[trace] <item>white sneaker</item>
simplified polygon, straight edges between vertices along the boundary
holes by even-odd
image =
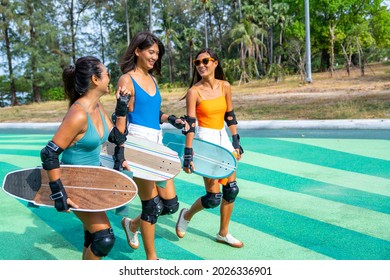
[[[185,213],[189,211],[187,210],[189,209],[183,208],[180,213],[176,226],[176,233],[179,238],[183,238],[185,235],[189,222],[190,221],[185,220],[184,217]]]
[[[234,237],[229,233],[224,237],[218,234],[216,236],[216,241],[220,243],[223,243],[236,248],[240,248],[243,247],[244,244],[240,241]]]
[[[133,232],[130,229],[130,225],[132,221],[132,219],[125,217],[124,217],[121,222],[123,228],[124,228],[129,246],[135,250],[138,249],[139,245],[139,241],[138,237],[139,231]]]

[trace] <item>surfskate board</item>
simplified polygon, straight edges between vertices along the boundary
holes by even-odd
[[[165,181],[174,177],[181,171],[181,162],[177,153],[163,145],[138,137],[128,135],[125,144],[125,157],[135,178],[139,178],[154,181]],[[103,144],[102,151],[100,155],[100,159],[103,166],[113,168],[114,164],[113,158],[115,146],[113,143],[107,142]]]
[[[61,179],[67,194],[80,208],[70,208],[70,210],[92,212],[105,211],[117,208],[125,205],[131,202],[137,194],[137,186],[132,179],[118,171],[104,167],[94,166],[66,165],[61,165]],[[40,167],[36,167],[9,172],[4,179],[2,188],[7,194],[38,206],[43,206],[54,207],[54,202],[50,198],[51,193],[47,171]]]
[[[218,179],[227,178],[236,170],[237,162],[232,152],[222,147],[212,143],[198,139],[193,139],[193,149],[194,153],[193,158],[193,162],[195,166],[193,173],[209,178]],[[177,152],[182,162],[183,162],[184,151],[186,139],[184,135],[169,133],[164,133],[163,138],[163,144],[173,150]]]

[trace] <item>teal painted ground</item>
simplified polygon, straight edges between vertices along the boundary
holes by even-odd
[[[160,258],[191,260],[203,259],[276,260],[390,260],[390,141],[369,139],[295,138],[257,138],[243,137],[241,142],[246,152],[239,164],[238,176],[239,196],[236,201],[230,228],[231,233],[243,241],[245,245],[242,249],[231,248],[214,241],[219,225],[219,209],[204,211],[195,216],[184,239],[177,238],[174,229],[178,213],[160,218],[156,228],[156,246]],[[80,259],[83,242],[82,225],[72,213],[59,213],[49,208],[32,208],[0,191],[0,259],[5,260],[76,260]],[[39,152],[52,135],[41,134],[0,134],[0,178],[2,182],[6,172],[40,165]],[[145,256],[142,246],[137,250],[132,250],[127,244],[125,235],[120,225],[121,217],[109,211],[109,216],[118,240],[107,259],[122,260],[131,259],[144,260]],[[195,175],[189,175],[182,172],[175,180],[181,207],[189,207],[204,191],[201,178]],[[140,214],[140,202],[137,198],[131,205],[130,217]]]

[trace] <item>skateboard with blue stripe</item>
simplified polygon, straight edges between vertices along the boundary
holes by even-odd
[[[193,161],[195,168],[194,173],[206,177],[216,179],[228,178],[236,170],[237,162],[232,152],[218,145],[202,140],[194,138],[192,146],[194,152]],[[182,162],[184,161],[184,151],[186,139],[185,135],[170,133],[165,133],[163,137],[163,144],[169,148],[177,152]]]
[[[181,163],[177,152],[162,145],[139,137],[128,135],[127,140],[124,145],[125,149],[124,154],[127,161],[133,174],[133,177],[154,181],[165,181],[173,178],[181,171]],[[115,145],[109,142],[103,143],[102,151],[100,155],[100,159],[103,166],[113,168],[114,164],[113,156],[114,154]]]

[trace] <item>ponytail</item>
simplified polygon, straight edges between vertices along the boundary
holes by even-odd
[[[79,58],[74,66],[72,65],[64,69],[63,74],[63,78],[65,94],[69,101],[69,107],[81,96],[86,93],[89,89],[91,85],[91,77],[94,75],[100,79],[102,70],[100,66],[101,63],[99,59],[91,56],[87,56]]]
[[[72,65],[64,69],[62,77],[63,77],[64,86],[65,94],[67,98],[69,101],[69,108],[79,97],[78,93],[77,95],[75,89],[75,67]]]

